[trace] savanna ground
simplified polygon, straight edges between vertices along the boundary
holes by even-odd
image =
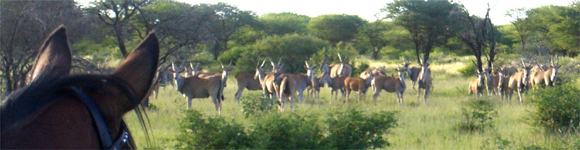
[[[454,128],[462,121],[461,110],[462,104],[475,98],[467,96],[467,84],[473,77],[462,77],[457,70],[465,65],[465,58],[455,59],[445,62],[432,62],[434,90],[427,102],[417,100],[417,91],[412,89],[410,80],[406,78],[407,89],[404,94],[404,106],[399,106],[394,93],[382,92],[376,105],[372,104],[372,90],[366,96],[366,100],[359,102],[353,102],[346,105],[334,99],[330,104],[330,88],[321,88],[320,101],[316,102],[307,98],[303,104],[295,104],[295,113],[315,113],[324,114],[330,110],[354,107],[371,112],[388,111],[397,111],[398,126],[392,129],[389,134],[382,135],[391,145],[388,149],[489,149],[506,148],[510,149],[526,147],[531,148],[537,146],[547,148],[566,147],[566,144],[577,142],[580,136],[576,133],[563,134],[555,133],[547,133],[529,124],[529,113],[533,107],[529,102],[530,97],[526,95],[526,100],[522,106],[517,101],[517,92],[511,101],[502,101],[498,96],[484,97],[492,102],[497,114],[493,121],[493,128],[487,129],[483,132],[469,132],[459,131]],[[138,123],[134,114],[130,113],[125,117],[140,148],[173,148],[177,142],[175,138],[180,132],[180,119],[185,117],[186,101],[184,97],[170,86],[160,89],[159,98],[151,100],[152,107],[147,112],[150,122],[152,145],[146,145],[144,133]],[[228,120],[232,120],[247,126],[251,126],[251,121],[242,115],[242,106],[233,99],[237,88],[235,80],[231,74],[224,92],[225,99],[223,103],[222,114]],[[204,99],[194,99],[192,109],[198,110],[207,115],[218,115],[210,98]],[[245,91],[243,97],[248,98],[252,96],[262,96],[261,91]],[[389,63],[369,61],[370,66],[385,65],[390,68],[396,67],[393,63]],[[572,84],[576,86],[580,85],[576,77]],[[356,99],[357,94],[352,94],[351,101]],[[391,68],[387,74],[394,73]]]

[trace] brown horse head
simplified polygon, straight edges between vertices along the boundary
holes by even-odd
[[[129,133],[123,121],[122,116],[129,111],[135,109],[146,96],[151,85],[158,65],[159,47],[157,38],[154,33],[150,33],[125,60],[121,66],[110,75],[69,75],[71,67],[71,51],[68,45],[65,27],[61,26],[50,34],[41,48],[32,72],[31,78],[27,87],[14,92],[0,105],[1,123],[1,148],[12,149],[20,148],[27,149],[62,149],[66,148],[85,149],[112,148],[135,148]]]

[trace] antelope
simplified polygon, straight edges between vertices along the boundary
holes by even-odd
[[[395,92],[397,96],[397,100],[402,107],[403,103],[403,95],[406,88],[405,80],[404,76],[405,76],[406,69],[401,69],[398,65],[396,70],[399,74],[399,76],[397,77],[381,76],[375,76],[371,81],[371,85],[373,89],[374,94],[373,95],[373,104],[376,104],[376,99],[380,94],[381,91],[384,90],[391,93]]]
[[[268,73],[268,74],[264,73],[264,67],[266,59],[262,63],[262,64],[257,66],[256,68],[256,72],[254,76],[255,79],[259,79],[261,86],[263,92],[265,96],[265,98],[275,98],[278,92],[279,84],[276,82],[278,82],[281,75],[281,71],[283,64],[280,64],[282,59],[280,59],[277,65],[270,59],[270,60],[272,67],[272,73]]]
[[[192,99],[195,98],[204,98],[211,97],[214,104],[217,112],[221,115],[221,103],[224,99],[223,98],[223,91],[227,77],[232,69],[231,64],[227,67],[224,67],[222,63],[222,72],[221,76],[200,77],[195,75],[187,77],[184,77],[180,74],[185,70],[183,68],[174,72],[176,72],[176,79],[178,87],[178,91],[186,96],[187,100],[187,109],[191,109]]]
[[[244,90],[244,89],[251,90],[262,90],[262,85],[261,87],[260,81],[254,78],[253,77],[252,73],[239,73],[234,77],[236,78],[238,90],[237,91],[235,94],[235,98],[238,103],[240,102],[240,98]]]
[[[351,76],[352,72],[352,66],[348,64],[347,58],[349,57],[347,55],[344,60],[342,58],[340,54],[340,53],[338,54],[340,62],[339,64],[334,64],[329,66],[325,60],[323,60],[323,64],[321,66],[321,70],[328,72],[330,72],[330,77],[332,78],[338,76],[352,77]]]
[[[530,79],[531,87],[535,89],[537,89],[537,86],[543,84],[545,84],[545,86],[550,86],[555,87],[556,85],[557,78],[558,74],[558,69],[562,66],[560,65],[559,64],[559,59],[556,54],[557,60],[556,64],[554,64],[553,59],[552,57],[550,61],[551,62],[550,69],[546,71],[535,71],[530,75]]]
[[[412,83],[413,84],[412,89],[416,90],[415,87],[415,85],[417,82],[418,77],[421,70],[421,68],[419,67],[409,67],[410,63],[404,60],[406,59],[403,56],[403,60],[404,62],[403,67],[406,71],[408,76]]]
[[[302,74],[289,74],[285,76],[282,77],[279,90],[279,99],[281,103],[280,110],[282,111],[284,110],[285,102],[285,98],[286,96],[289,100],[291,105],[291,109],[293,109],[294,108],[293,103],[294,97],[297,93],[299,96],[299,103],[303,103],[304,99],[303,91],[309,86],[311,85],[311,82],[314,76],[314,70],[316,65],[310,66],[306,60],[305,70],[306,69],[307,70],[307,74],[306,75]]]
[[[544,71],[548,70],[548,66],[547,66],[543,64],[538,64],[534,65],[534,67],[530,70],[533,71]]]
[[[509,81],[509,77],[506,77],[501,71],[499,72],[498,73],[498,84],[497,86],[498,92],[502,100],[507,99],[508,93],[511,92],[509,88],[508,87]]]
[[[529,81],[530,71],[532,67],[530,65],[526,65],[524,61],[522,60],[523,69],[522,72],[515,73],[510,75],[509,77],[508,86],[509,90],[508,91],[509,100],[511,100],[511,97],[513,93],[513,91],[517,91],[518,93],[518,100],[522,105],[523,103],[522,93],[523,91],[528,89]]]
[[[506,67],[500,66],[500,69],[504,75],[508,76],[512,76],[511,75],[518,72],[518,69],[515,67]]]
[[[492,94],[493,93],[497,95],[499,95],[499,92],[498,87],[500,80],[499,82],[500,75],[492,74],[493,66],[490,67],[485,70],[486,86],[486,88],[488,96],[491,96]]]
[[[429,63],[429,58],[424,64],[422,60],[421,61],[421,70],[419,74],[419,76],[417,80],[418,84],[418,104],[420,100],[421,90],[422,89],[423,89],[424,95],[424,101],[427,102],[427,99],[431,92],[433,86],[432,83],[431,72],[430,68],[428,68],[430,64]]]
[[[350,93],[352,90],[357,91],[358,95],[358,100],[360,101],[364,99],[365,98],[367,89],[371,86],[371,82],[373,78],[372,72],[367,70],[361,73],[360,77],[347,77],[344,81],[345,88],[346,94],[346,102],[347,104],[349,99]]]
[[[376,68],[372,71],[373,76],[377,76],[381,75],[384,76],[388,75],[386,73],[386,67],[384,66],[380,66]]]
[[[486,74],[486,72],[480,72],[479,70],[475,70],[477,71],[477,78],[470,81],[469,88],[469,90],[468,95],[470,96],[474,93],[475,93],[477,98],[483,97],[483,93],[484,79],[484,74]]]
[[[313,76],[311,80],[311,85],[307,87],[309,98],[316,98],[317,102],[319,99],[320,86],[324,86],[324,84],[321,79],[323,78],[321,77],[317,77]]]
[[[323,75],[320,80],[321,83],[326,83],[331,89],[331,100],[328,102],[331,103],[333,98],[336,99],[338,95],[338,91],[339,89],[342,95],[342,101],[344,101],[345,93],[344,85],[346,77],[342,76],[332,77],[330,77],[330,72],[324,70],[322,75]]]

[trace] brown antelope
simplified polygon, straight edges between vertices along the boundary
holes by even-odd
[[[537,89],[537,86],[543,84],[545,84],[545,86],[550,86],[555,87],[556,85],[557,78],[558,74],[558,69],[562,66],[560,65],[559,64],[559,59],[556,54],[557,60],[556,64],[554,64],[553,59],[552,57],[550,61],[551,62],[550,69],[546,71],[535,71],[530,75],[530,79],[531,87],[535,89]]]
[[[406,69],[401,69],[398,65],[397,67],[398,77],[380,76],[376,76],[372,79],[371,84],[372,85],[374,94],[373,95],[373,104],[376,104],[376,99],[380,94],[381,91],[384,90],[391,93],[395,92],[397,96],[397,99],[400,105],[403,105],[403,95],[406,88],[405,80],[404,76],[405,76]]]
[[[378,67],[373,70],[372,71],[373,76],[377,76],[381,75],[383,76],[387,76],[386,71],[386,67],[384,66],[380,66]]]
[[[294,97],[297,93],[299,96],[299,103],[303,103],[304,99],[303,91],[307,88],[307,86],[311,85],[311,82],[314,76],[314,71],[316,64],[310,66],[306,60],[305,70],[306,69],[307,70],[307,74],[306,75],[302,74],[286,74],[288,75],[282,77],[279,90],[279,99],[281,103],[280,110],[284,111],[285,101],[286,96],[290,102],[291,108],[292,109],[294,108],[293,103]]]
[[[194,98],[204,98],[211,97],[214,104],[217,112],[221,115],[221,103],[224,99],[223,98],[223,91],[225,84],[227,81],[227,77],[232,69],[231,66],[224,67],[222,63],[222,72],[221,76],[217,76],[202,77],[194,75],[187,77],[183,77],[180,72],[184,72],[184,69],[177,71],[177,77],[176,79],[178,87],[178,91],[186,96],[187,100],[187,108],[190,109],[191,107],[193,97]]]
[[[486,88],[488,96],[490,96],[494,94],[499,95],[499,91],[498,88],[500,75],[497,75],[492,73],[493,67],[494,66],[490,67],[485,70]]]
[[[543,64],[538,64],[534,65],[534,66],[531,70],[532,72],[539,71],[544,71],[548,70],[548,66],[547,66]]]
[[[272,98],[272,99],[276,97],[279,89],[279,83],[276,82],[278,82],[281,75],[281,71],[283,64],[280,64],[282,59],[280,59],[277,65],[270,59],[271,64],[273,69],[271,73],[266,74],[264,71],[265,59],[262,63],[262,64],[256,67],[256,72],[254,76],[254,78],[259,80],[261,85],[262,90],[265,96],[265,98]]]
[[[345,93],[344,89],[344,85],[346,77],[342,76],[332,77],[330,77],[330,72],[323,71],[323,75],[320,80],[321,83],[326,83],[331,89],[331,98],[329,101],[330,104],[332,101],[332,99],[337,99],[338,93],[338,91],[339,89],[342,95],[342,101],[344,101]]]
[[[515,67],[506,67],[500,66],[500,69],[505,76],[511,76],[513,74],[518,72],[518,69]]]
[[[415,87],[415,85],[417,82],[418,77],[421,70],[421,68],[419,67],[410,67],[410,62],[405,61],[405,59],[403,56],[403,60],[404,62],[403,67],[406,71],[408,76],[412,83],[413,84],[412,89],[416,90]]]
[[[259,80],[258,80],[252,77],[255,76],[251,73],[239,73],[234,77],[236,78],[238,90],[237,91],[235,94],[235,98],[238,103],[240,102],[240,98],[244,90],[244,89],[251,90],[262,90],[262,88]]]
[[[509,77],[505,76],[502,72],[503,71],[499,71],[498,74],[499,79],[498,80],[498,84],[497,86],[498,92],[502,100],[504,100],[508,98],[508,93],[511,92],[509,88],[508,87],[509,81]]]
[[[513,93],[513,91],[517,91],[518,93],[518,101],[522,104],[523,104],[523,100],[522,93],[526,90],[528,89],[530,72],[531,68],[532,68],[531,65],[526,65],[524,61],[522,59],[522,62],[523,68],[521,72],[515,73],[509,76],[508,87],[509,88],[508,92],[509,100],[511,100],[511,97]]]
[[[360,77],[347,77],[344,81],[345,90],[346,94],[346,101],[344,102],[348,103],[349,98],[351,90],[352,91],[357,91],[358,95],[358,99],[359,101],[363,100],[366,96],[366,92],[369,86],[370,87],[371,86],[371,82],[373,78],[372,72],[367,70],[361,73]]]
[[[477,71],[477,78],[470,81],[468,95],[470,96],[474,93],[475,93],[477,98],[483,97],[483,93],[484,79],[484,74],[487,72],[480,72],[479,70],[475,70]]]
[[[309,97],[310,98],[312,99],[313,97],[318,101],[319,101],[319,97],[320,87],[324,85],[321,79],[323,78],[321,77],[317,77],[313,76],[311,80],[311,85],[308,86],[307,89]]]
[[[423,88],[424,96],[424,101],[427,102],[427,98],[428,98],[431,92],[433,86],[432,83],[431,72],[430,68],[428,68],[430,64],[429,63],[429,59],[424,64],[422,60],[421,61],[421,70],[419,74],[419,76],[417,80],[418,86],[418,104],[420,100],[421,91]]]
[[[340,62],[339,64],[334,64],[329,66],[325,60],[323,60],[323,64],[321,66],[321,70],[328,72],[330,72],[330,77],[332,78],[338,76],[351,77],[352,71],[352,66],[348,64],[347,58],[349,57],[347,55],[344,60],[342,58],[340,54],[338,54],[338,55]]]

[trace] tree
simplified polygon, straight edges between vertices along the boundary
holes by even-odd
[[[488,4],[487,12],[484,18],[482,19],[476,16],[472,16],[464,6],[461,6],[459,10],[455,14],[459,19],[461,23],[458,29],[461,32],[457,32],[457,37],[465,44],[470,48],[473,55],[475,56],[476,60],[475,64],[479,72],[483,72],[483,65],[481,57],[484,55],[486,48],[489,48],[489,53],[485,53],[488,57],[488,68],[491,68],[496,55],[495,46],[496,42],[496,38],[493,25],[489,17],[489,13],[490,9]]]
[[[127,25],[132,17],[137,14],[140,9],[148,4],[149,0],[101,0],[89,3],[92,5],[88,8],[88,12],[94,15],[98,16],[99,19],[108,26],[110,26],[113,30],[117,39],[117,43],[121,52],[124,58],[128,53],[126,49],[125,42],[129,37],[126,37],[127,31]]]
[[[301,15],[289,12],[283,12],[281,13],[271,13],[265,14],[259,17],[258,21],[263,24],[266,34],[271,35],[277,35],[281,36],[285,34],[295,33],[302,34],[307,34],[308,30],[307,26],[310,20],[310,17],[305,15]]]
[[[234,6],[221,2],[214,5],[210,4],[200,4],[200,8],[207,12],[213,12],[213,14],[209,14],[209,19],[206,23],[208,24],[207,29],[210,33],[212,35],[211,52],[214,56],[214,60],[217,60],[221,52],[229,49],[227,44],[230,39],[231,35],[235,33],[238,29],[248,24],[254,24],[258,22],[254,20],[255,14],[250,11],[243,11]]]
[[[30,71],[32,64],[43,41],[49,33],[59,25],[64,24],[67,28],[70,41],[74,41],[81,40],[83,35],[87,30],[79,27],[84,21],[82,11],[76,6],[75,2],[71,0],[64,1],[40,1],[30,0],[28,1],[0,1],[0,4],[2,17],[0,17],[2,24],[0,27],[0,57],[0,78],[3,78],[1,84],[5,93],[9,93],[25,85],[28,72]]]
[[[512,18],[511,22],[514,26],[517,32],[517,35],[520,41],[521,45],[521,50],[524,51],[526,45],[526,41],[531,33],[531,23],[528,17],[525,17],[525,12],[528,10],[524,8],[518,8],[516,9],[510,9],[506,14],[506,16],[508,16]]]
[[[580,41],[580,19],[580,9],[578,5],[579,1],[577,1],[570,6],[546,6],[530,9],[526,12],[528,20],[531,22],[530,30],[534,31],[535,40],[543,42],[541,43],[546,43],[547,47],[553,51],[551,52],[558,52],[575,56],[580,52],[580,45],[578,41]]]
[[[365,24],[359,28],[359,34],[364,37],[365,41],[365,43],[367,43],[371,46],[372,58],[376,60],[378,59],[378,54],[382,48],[386,46],[390,42],[388,41],[387,40],[386,32],[388,29],[388,25],[387,27],[386,22],[383,22],[382,19],[378,19],[374,22]]]
[[[308,28],[310,32],[322,39],[330,41],[333,45],[341,41],[348,42],[355,37],[358,32],[357,29],[366,23],[363,19],[356,15],[347,15],[343,14],[341,15],[335,14],[330,15],[321,15],[311,19],[308,24]]]
[[[403,26],[408,30],[412,37],[413,42],[415,46],[417,61],[420,62],[421,50],[423,55],[423,60],[428,60],[432,49],[436,45],[440,45],[445,43],[447,39],[454,35],[454,31],[450,30],[458,22],[449,14],[458,7],[458,4],[446,0],[440,1],[435,1],[431,0],[427,1],[421,0],[396,0],[380,10],[383,12],[388,12],[387,17],[392,19],[399,25]]]

